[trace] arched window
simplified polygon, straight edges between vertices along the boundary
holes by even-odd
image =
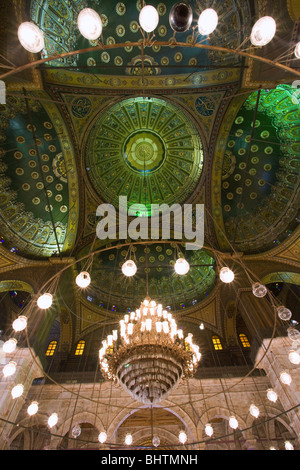
[[[212,336],[212,342],[215,350],[222,350],[223,348],[219,337],[217,336]]]
[[[78,342],[76,347],[75,354],[76,355],[83,355],[85,344],[85,342],[86,341],[82,340]]]
[[[53,356],[56,348],[57,346],[57,341],[51,341],[49,344],[45,354],[47,355],[45,356]]]
[[[250,348],[250,343],[246,335],[242,333],[240,335],[239,333],[239,338],[243,347],[246,348]]]

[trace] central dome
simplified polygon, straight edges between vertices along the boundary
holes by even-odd
[[[156,98],[135,97],[124,100],[99,113],[90,130],[86,133],[84,153],[88,177],[88,181],[93,189],[101,199],[117,207],[119,206],[119,196],[126,196],[129,208],[132,204],[144,204],[148,207],[152,204],[181,204],[187,201],[199,183],[203,164],[203,149],[202,142],[197,129],[188,115],[180,108],[169,102]]]

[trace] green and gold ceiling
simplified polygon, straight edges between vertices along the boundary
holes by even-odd
[[[230,130],[224,155],[222,171],[221,202],[223,209],[223,217],[225,230],[229,241],[238,249],[242,251],[253,252],[272,248],[289,236],[299,223],[299,201],[300,143],[300,111],[294,95],[294,89],[290,86],[280,85],[274,90],[262,90],[258,98],[258,92],[250,94],[238,111]],[[257,100],[259,100],[255,123],[254,119]]]
[[[0,105],[0,152],[1,178],[0,197],[1,239],[7,247],[23,255],[29,255],[37,257],[48,257],[54,254],[69,252],[75,241],[77,229],[78,207],[78,187],[76,167],[73,157],[72,145],[58,109],[53,103],[43,101],[46,95],[38,93],[28,101],[28,108],[25,99],[22,95],[8,96],[7,105]]]
[[[103,26],[103,41],[105,45],[113,46],[120,43],[141,42],[142,36],[139,28],[138,17],[143,4],[142,0],[135,0],[128,2],[104,2],[97,0],[63,0],[59,2],[54,0],[32,0],[30,10],[30,16],[41,28],[45,32],[46,40],[42,56],[48,57],[71,50],[75,51],[97,45],[97,41],[89,41],[81,37],[76,24],[79,11],[85,7],[93,8],[100,14]],[[150,3],[157,8],[159,15],[159,23],[153,44],[144,51],[144,64],[143,71],[144,75],[170,75],[186,73],[188,67],[191,72],[204,70],[211,65],[230,65],[235,64],[240,60],[234,55],[225,55],[216,51],[196,51],[191,48],[182,50],[177,48],[171,49],[154,44],[158,42],[173,40],[174,33],[169,24],[169,13],[174,3],[172,0],[159,1],[154,0]],[[111,75],[125,75],[138,76],[142,75],[142,46],[134,47],[127,45],[123,48],[113,48],[103,51],[96,51],[51,61],[48,65],[57,67],[64,66],[72,66],[85,73]],[[213,45],[222,45],[225,40],[228,47],[234,49],[246,38],[250,27],[250,10],[247,2],[237,2],[233,0],[226,0],[217,4],[218,16],[227,20],[220,23],[216,32],[211,38],[207,39]],[[200,1],[192,0],[190,3],[194,13],[194,26],[199,15],[203,9],[211,6],[211,2],[207,0]],[[193,39],[191,29],[187,32],[179,34],[181,42],[192,43]]]
[[[119,196],[126,196],[129,206],[137,203],[146,205],[150,216],[150,204],[181,204],[193,193],[201,175],[203,163],[203,149],[199,133],[190,119],[177,107],[161,99],[160,98],[128,98],[116,104],[100,115],[92,125],[91,132],[87,131],[84,153],[86,159],[85,164],[89,179],[94,189],[103,199],[117,207],[119,203]]]

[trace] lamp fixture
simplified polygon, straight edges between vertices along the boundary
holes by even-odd
[[[24,48],[28,51],[32,53],[37,53],[41,52],[44,47],[44,39],[43,34],[38,26],[31,22],[23,22],[18,29],[18,37],[19,41]]]
[[[202,12],[199,17],[198,22],[198,28],[201,35],[206,35],[204,36],[211,34],[216,28],[218,24],[218,16],[215,10],[211,8],[208,8]]]
[[[24,386],[21,384],[17,384],[19,385],[14,386],[11,392],[11,395],[13,399],[20,398],[18,397],[22,396],[24,390]]]
[[[38,402],[34,401],[28,406],[27,411],[28,415],[31,416],[35,415],[38,411]]]
[[[250,38],[251,42],[254,46],[264,46],[268,44],[272,40],[275,35],[276,31],[276,22],[271,16],[266,16],[259,19],[253,26]]]
[[[27,324],[27,317],[23,315],[21,315],[16,319],[15,319],[12,325],[12,326],[16,333],[17,332],[23,331],[26,328]]]
[[[78,28],[83,37],[89,40],[97,40],[100,36],[102,32],[102,21],[98,13],[94,10],[90,8],[85,8],[81,10],[78,16],[77,21]]]
[[[88,272],[84,271],[80,273],[79,273],[76,278],[76,283],[79,287],[84,289],[85,288],[89,286],[91,281],[91,278]]]
[[[188,273],[190,268],[190,266],[188,262],[183,258],[179,258],[176,262],[174,268],[176,273],[180,275],[184,275]]]
[[[46,293],[38,297],[37,304],[40,309],[47,309],[51,307],[53,300],[52,294],[48,293]]]
[[[159,22],[159,15],[156,9],[156,8],[151,5],[145,5],[141,10],[139,16],[139,21],[140,25],[144,31],[149,33],[154,31],[157,26]]]
[[[169,22],[171,27],[175,32],[182,33],[188,30],[191,26],[193,19],[193,15],[192,8],[187,3],[183,2],[178,2],[171,8],[169,16]]]
[[[105,379],[112,380],[117,380],[134,399],[145,404],[156,404],[163,400],[167,395],[179,382],[183,378],[192,377],[195,373],[201,356],[198,346],[193,343],[191,334],[184,338],[183,330],[177,328],[176,322],[171,313],[166,310],[159,304],[147,297],[135,312],[131,312],[130,317],[127,313],[120,322],[120,333],[119,338],[116,330],[102,342],[103,346],[99,351],[100,369]]]
[[[224,283],[231,283],[234,279],[234,274],[232,270],[231,270],[227,267],[222,267],[219,274],[220,280]]]

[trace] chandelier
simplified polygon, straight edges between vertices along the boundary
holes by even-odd
[[[163,309],[162,305],[147,297],[141,304],[139,309],[128,314],[120,321],[120,335],[115,329],[102,343],[102,347],[99,352],[100,369],[105,379],[117,381],[129,394],[132,398],[146,405],[154,405],[166,398],[168,393],[178,384],[181,379],[192,377],[195,373],[201,356],[198,345],[193,344],[191,332],[184,338],[183,330],[178,328],[175,320],[170,312]]]

